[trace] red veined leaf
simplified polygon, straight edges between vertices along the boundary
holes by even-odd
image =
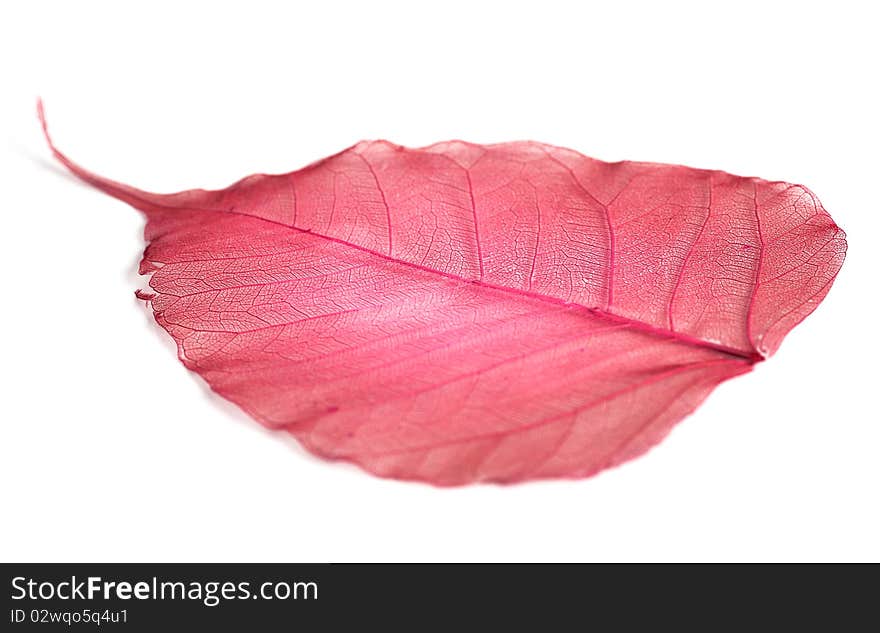
[[[175,339],[181,361],[221,394],[270,428],[287,430],[312,452],[329,458],[349,460],[378,475],[450,485],[479,481],[511,482],[546,477],[584,477],[637,456],[656,444],[720,382],[744,372],[775,351],[785,334],[814,309],[827,292],[845,257],[845,237],[810,191],[801,186],[672,165],[631,162],[605,163],[562,148],[527,141],[484,146],[454,141],[412,150],[383,141],[364,142],[287,175],[253,175],[221,191],[192,190],[166,195],[149,193],[96,176],[73,163],[53,146],[54,155],[82,180],[144,212],[147,220],[141,273],[151,273],[149,299],[157,321]]]

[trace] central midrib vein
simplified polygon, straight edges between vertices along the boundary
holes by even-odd
[[[145,212],[151,208],[173,210],[189,209],[195,211],[232,214],[284,227],[288,229],[307,234],[365,252],[382,259],[447,278],[558,305],[578,307],[600,318],[613,322],[627,325],[633,329],[659,337],[673,340],[695,347],[714,350],[751,363],[762,361],[765,357],[757,351],[748,352],[677,332],[657,327],[600,309],[533,292],[492,284],[480,279],[470,279],[397,258],[344,240],[266,218],[234,210],[161,204],[158,200],[169,197],[169,194],[153,194],[97,175],[81,167],[57,150],[46,132],[52,151],[58,159],[83,181],[128,204]]]
[[[629,325],[632,329],[660,337],[674,340],[691,346],[713,350],[754,363],[764,360],[764,356],[755,351],[750,354],[741,350],[681,333],[660,328],[597,308],[538,293],[490,283],[479,279],[471,279],[400,259],[348,241],[323,234],[312,230],[286,224],[273,220],[233,210],[212,209],[161,205],[144,199],[144,205],[169,209],[188,209],[212,213],[227,213],[274,224],[295,231],[313,236],[367,253],[378,258],[457,281],[546,302],[551,304],[578,307],[587,311],[593,315],[612,322]]]

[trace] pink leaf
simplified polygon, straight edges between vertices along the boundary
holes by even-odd
[[[55,156],[81,179],[142,211],[147,219],[142,273],[152,273],[147,294],[157,321],[177,341],[181,362],[267,427],[290,431],[310,450],[328,458],[349,460],[378,475],[450,485],[479,481],[511,482],[546,477],[585,477],[639,455],[658,442],[720,382],[743,373],[776,350],[785,334],[816,307],[826,294],[845,256],[845,237],[810,191],[800,186],[672,165],[592,160],[570,150],[528,141],[485,146],[455,141],[412,150],[381,141],[362,143],[287,175],[254,175],[220,191],[193,190],[167,195],[148,193],[99,177],[74,164],[52,146]]]

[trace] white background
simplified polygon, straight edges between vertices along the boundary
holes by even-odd
[[[343,4],[328,2],[223,5],[216,3],[3,3],[0,16],[0,102],[2,391],[0,433],[0,559],[7,561],[682,560],[880,560],[877,298],[878,258],[878,20],[856,3],[598,3],[539,1],[531,3]],[[57,144],[79,163],[115,179],[157,191],[223,186],[251,172],[287,172],[363,138],[385,138],[412,146],[456,137],[483,143],[527,138],[570,147],[597,158],[673,162],[807,184],[850,236],[845,266],[824,304],[786,339],[777,355],[750,374],[723,385],[660,446],[643,458],[589,480],[445,489],[378,479],[349,466],[314,459],[286,437],[272,434],[214,395],[176,360],[173,343],[134,296],[143,220],[133,209],[74,182],[52,165],[33,113],[35,96],[42,94]]]

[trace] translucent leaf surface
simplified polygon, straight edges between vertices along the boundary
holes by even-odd
[[[828,291],[845,255],[845,237],[810,191],[801,186],[672,165],[597,161],[567,149],[527,141],[486,146],[454,141],[413,150],[379,141],[362,143],[287,175],[253,175],[221,191],[192,190],[166,195],[144,192],[86,172],[52,147],[57,157],[81,179],[142,211],[147,219],[142,273],[150,273],[150,292],[138,293],[151,304],[157,321],[177,342],[181,362],[266,426],[292,433],[310,450],[327,458],[351,460],[375,474],[447,485],[553,477],[584,477],[637,456],[658,442],[720,382],[745,372],[775,351],[785,334],[816,307]]]

